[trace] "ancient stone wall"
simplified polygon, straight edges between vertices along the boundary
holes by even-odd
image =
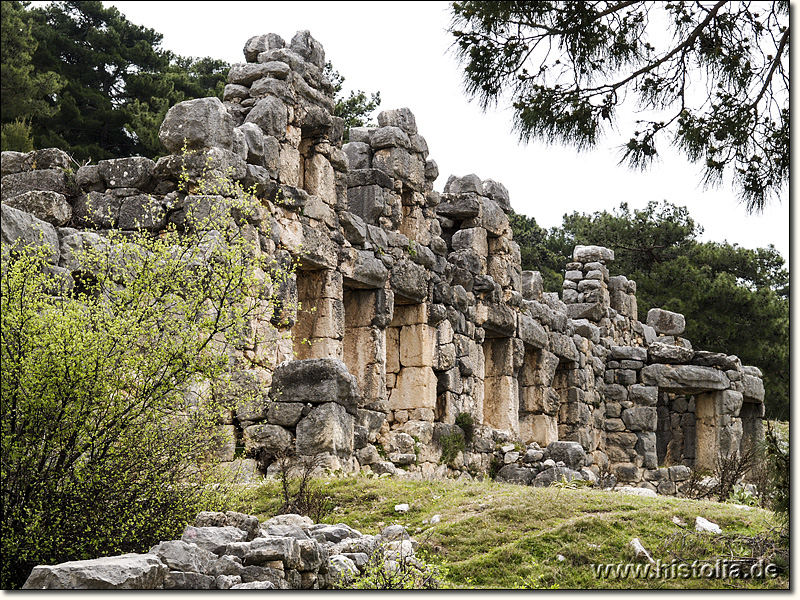
[[[253,322],[254,340],[233,352],[236,386],[223,392],[210,383],[195,393],[220,395],[233,407],[220,424],[230,439],[221,458],[244,477],[275,469],[269,461],[286,449],[317,458],[324,468],[425,477],[498,475],[499,479],[545,485],[559,474],[590,479],[612,471],[618,481],[673,494],[687,477],[684,467],[712,468],[719,453],[726,455],[759,438],[764,392],[758,369],[743,366],[735,356],[697,351],[683,338],[684,316],[653,308],[644,323],[638,322],[635,281],[608,276],[613,250],[578,245],[566,269],[562,295],[543,292],[540,273],[521,270],[520,253],[509,226],[510,196],[502,184],[473,175],[449,177],[441,194],[432,189],[439,172],[408,108],[380,112],[377,127],[352,129],[343,145],[344,122],[333,114],[332,87],[323,74],[324,50],[307,32],[298,32],[288,44],[274,33],[249,39],[244,50],[247,62],[232,66],[223,97],[184,101],[168,111],[159,135],[170,154],[154,162],[144,158],[117,159],[80,167],[70,181],[66,154],[52,149],[26,154],[2,153],[3,243],[20,239],[49,244],[53,269],[71,275],[70,249],[90,243],[109,228],[161,230],[169,224],[185,228],[190,209],[211,208],[234,190],[224,186],[211,192],[200,188],[203,178],[226,177],[254,190],[260,204],[248,217],[247,232],[265,255],[298,268],[278,286],[279,309],[270,322]],[[239,458],[237,447],[261,460]]]

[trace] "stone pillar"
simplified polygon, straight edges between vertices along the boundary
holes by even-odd
[[[609,274],[606,265],[614,260],[614,254],[612,250],[597,246],[579,246],[575,247],[573,254],[573,263],[568,263],[563,286],[563,300],[567,307],[569,317],[573,319],[585,319],[597,323],[607,316],[611,303],[608,286]]]

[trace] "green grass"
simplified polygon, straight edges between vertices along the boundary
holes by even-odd
[[[564,589],[620,588],[677,589],[788,588],[788,574],[753,581],[726,579],[602,579],[595,577],[591,564],[630,563],[633,557],[628,542],[637,536],[655,559],[669,564],[680,547],[680,538],[694,550],[683,550],[683,558],[689,561],[723,555],[725,550],[741,557],[747,550],[735,540],[726,546],[722,543],[737,536],[751,536],[764,533],[777,525],[771,512],[759,509],[747,510],[727,504],[662,497],[652,499],[601,491],[525,487],[487,482],[462,483],[453,481],[417,482],[385,478],[345,477],[316,480],[319,491],[332,499],[336,507],[325,522],[343,522],[367,534],[378,534],[384,525],[403,524],[418,541],[428,561],[445,568],[447,584],[453,587],[478,588],[558,587]],[[270,480],[242,492],[234,509],[266,518],[274,515],[280,504],[278,483]],[[695,517],[702,516],[722,526],[724,538],[693,533]],[[395,513],[394,505],[407,502],[412,508],[406,514]],[[441,522],[434,526],[426,524],[434,514],[441,514]],[[688,525],[684,530],[671,521],[676,515]]]

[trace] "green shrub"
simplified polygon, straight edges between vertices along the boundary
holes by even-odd
[[[0,150],[5,151],[30,152],[34,149],[31,128],[29,121],[17,119],[17,120],[0,125]]]
[[[768,473],[771,490],[772,507],[776,514],[783,520],[784,524],[788,526],[790,505],[790,468],[789,445],[788,440],[770,425],[768,425],[763,446],[765,461],[768,466]]]
[[[219,407],[188,392],[190,387],[224,378],[229,368],[228,348],[239,343],[249,321],[268,309],[267,285],[254,250],[232,219],[228,201],[219,204],[219,212],[193,222],[192,231],[167,230],[156,237],[145,232],[107,233],[95,245],[76,252],[77,267],[73,279],[55,272],[46,262],[45,251],[27,247],[3,247],[2,316],[2,585],[4,589],[21,587],[33,566],[127,552],[144,552],[158,541],[175,538],[199,510],[213,510],[223,499],[214,483]]]
[[[454,460],[457,457],[458,453],[464,451],[465,447],[465,441],[462,433],[456,430],[455,432],[441,436],[439,440],[442,450],[440,462],[443,464],[447,464]]]
[[[470,413],[462,412],[456,416],[455,423],[458,426],[463,430],[465,442],[468,444],[472,442],[474,434],[474,419]]]

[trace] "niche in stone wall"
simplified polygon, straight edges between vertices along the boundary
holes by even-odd
[[[694,465],[696,435],[695,400],[693,396],[682,395],[665,392],[660,392],[658,396],[657,412],[656,449],[658,464],[662,466],[685,465],[690,466]]]
[[[535,442],[544,447],[551,442],[558,440],[558,423],[557,416],[561,401],[558,391],[552,387],[559,363],[558,357],[546,350],[526,345],[523,363],[520,369],[518,379],[519,411],[519,433],[525,444]]]
[[[764,425],[762,419],[764,415],[764,405],[760,403],[743,402],[740,411],[740,415],[743,433],[740,448],[740,453],[744,455],[749,449],[748,444],[754,444],[753,440],[764,440]]]
[[[362,406],[387,399],[387,395],[385,382],[386,348],[386,334],[385,329],[387,316],[391,313],[391,307],[387,306],[388,299],[385,291],[381,289],[356,289],[345,287],[343,291],[344,315],[343,359],[350,373],[356,377],[362,397]]]
[[[342,282],[341,274],[335,271],[327,270],[306,271],[298,269],[296,276],[299,307],[296,322],[292,330],[294,352],[297,359],[330,358],[342,359],[342,342],[344,335],[344,324],[345,320],[344,305],[341,298]]]
[[[392,320],[385,333],[386,370],[386,388],[389,400],[389,406],[397,419],[397,413],[404,411],[407,418],[433,421],[436,407],[437,391],[437,379],[433,369],[436,346],[436,329],[427,324],[427,304],[395,304]]]
[[[485,364],[483,416],[485,425],[519,434],[519,385],[517,379],[518,372],[523,362],[525,353],[522,341],[516,338],[486,338],[483,344]]]

